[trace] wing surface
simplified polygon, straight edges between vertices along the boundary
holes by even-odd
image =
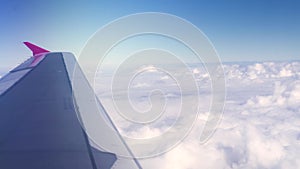
[[[81,105],[74,105],[81,99],[73,92],[71,73],[72,69],[77,63],[75,58],[71,53],[50,52],[46,50],[33,56],[11,71],[0,80],[0,168],[7,169],[33,168],[42,169],[90,169],[127,168],[129,169],[142,168],[128,148],[128,154],[132,155],[132,158],[126,158],[118,157],[115,153],[105,151],[91,141],[84,129],[84,124],[78,119],[76,111],[82,110]],[[120,135],[110,135],[104,126],[103,131],[103,139],[110,141],[121,148],[126,149],[126,145],[122,140]],[[87,89],[92,93],[94,91],[85,83]],[[107,116],[104,107],[102,113]]]

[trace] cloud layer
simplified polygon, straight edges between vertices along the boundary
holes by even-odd
[[[209,108],[210,88],[209,86],[210,82],[209,77],[205,69],[195,66],[192,69],[198,83],[201,103],[199,115],[193,129],[185,139],[177,146],[163,155],[148,159],[141,160],[142,165],[146,168],[170,169],[227,168],[300,168],[300,160],[298,156],[300,153],[300,62],[266,62],[262,63],[241,63],[225,64],[224,67],[226,80],[227,96],[224,112],[222,120],[213,136],[205,144],[200,144],[199,139],[201,130],[207,119]],[[118,127],[124,135],[147,139],[164,133],[166,129],[172,125],[172,120],[176,120],[178,103],[178,91],[172,82],[168,82],[167,86],[163,81],[171,79],[161,73],[157,81],[144,79],[133,84],[136,91],[132,98],[136,104],[147,105],[147,100],[141,92],[147,92],[149,88],[155,84],[163,88],[167,88],[169,103],[166,114],[160,122],[154,125],[138,126],[130,124],[113,114],[111,115]],[[104,105],[109,112],[115,112],[109,96],[103,89],[103,85],[98,88],[98,93]],[[191,93],[181,97],[192,97]]]

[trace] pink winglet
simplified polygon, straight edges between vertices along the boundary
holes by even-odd
[[[34,57],[35,56],[36,56],[42,53],[44,53],[51,52],[47,50],[33,44],[29,42],[23,42],[32,52]]]
[[[23,42],[32,52],[33,53],[33,57],[34,59],[30,65],[31,66],[36,66],[44,57],[44,55],[42,54],[46,53],[51,52],[47,50],[33,44],[29,42]]]

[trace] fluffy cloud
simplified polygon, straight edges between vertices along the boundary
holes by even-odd
[[[202,108],[194,127],[190,134],[177,146],[163,155],[152,158],[140,160],[144,168],[172,169],[225,168],[242,168],[246,169],[259,168],[300,168],[300,160],[298,156],[300,153],[300,62],[267,62],[263,63],[244,63],[224,64],[225,75],[227,79],[227,97],[223,117],[221,122],[213,136],[205,144],[200,144],[199,137],[203,126],[208,115],[208,109],[204,109],[209,106],[210,85],[204,85],[209,79],[206,72],[202,70],[204,68],[194,67],[192,70],[201,89],[200,94],[203,100],[200,100]],[[163,134],[166,127],[173,123],[164,123],[163,125],[147,126],[139,128],[135,128],[119,119],[115,119],[116,124],[124,134],[139,138],[148,138]],[[103,97],[104,105],[111,113],[113,110],[109,97]],[[170,108],[168,114],[163,118],[174,117],[175,108]],[[169,79],[160,75],[159,81]],[[172,96],[180,97],[176,91]],[[135,94],[135,99],[139,101],[139,96]],[[178,102],[174,102],[174,107],[178,106]],[[145,80],[142,83],[148,84]],[[106,95],[99,91],[104,96]]]

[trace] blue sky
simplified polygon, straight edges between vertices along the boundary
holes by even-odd
[[[212,41],[218,52],[222,61],[253,61],[276,60],[300,60],[300,1],[294,0],[288,0],[284,1],[278,0],[217,0],[197,1],[190,0],[186,1],[170,0],[151,0],[105,1],[79,1],[71,0],[61,1],[57,0],[49,1],[31,0],[27,1],[18,0],[0,0],[0,20],[1,24],[0,29],[0,64],[0,69],[12,68],[17,64],[25,60],[31,53],[20,43],[23,41],[30,41],[53,51],[71,51],[78,55],[81,49],[90,36],[101,27],[109,22],[122,16],[140,12],[161,12],[173,14],[183,18],[191,22],[201,29],[208,37]]]

